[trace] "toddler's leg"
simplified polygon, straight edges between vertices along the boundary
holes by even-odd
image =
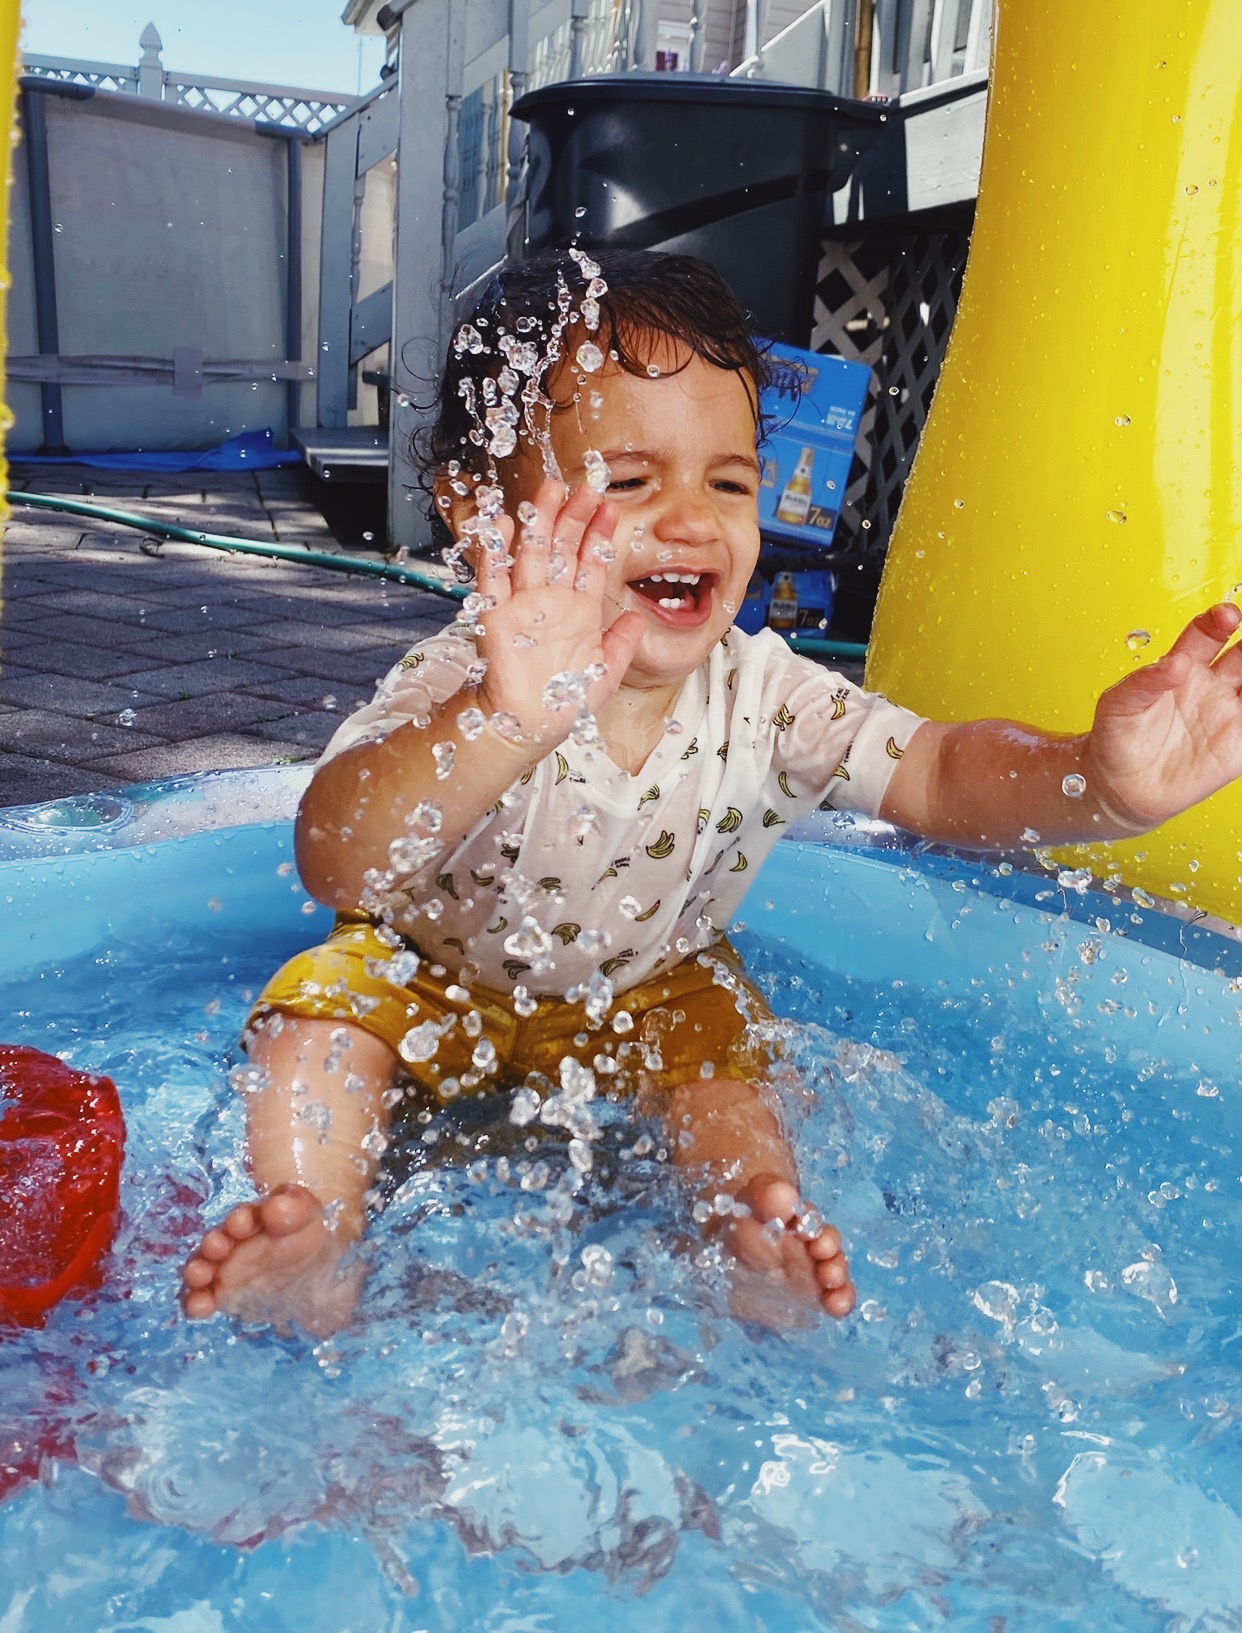
[[[384,1093],[391,1085],[398,1060],[388,1046],[359,1028],[332,1020],[283,1017],[278,1026],[261,1024],[250,1043],[250,1059],[263,1076],[247,1093],[248,1156],[259,1199],[235,1208],[220,1225],[208,1232],[183,1270],[183,1305],[188,1318],[201,1319],[220,1311],[246,1320],[294,1321],[313,1334],[334,1330],[348,1320],[361,1286],[362,1266],[341,1261],[363,1233],[366,1195],[377,1166],[374,1135],[387,1129]]]
[[[746,1272],[735,1285],[733,1303],[739,1314],[779,1326],[788,1315],[780,1310],[780,1293],[800,1306],[815,1305],[836,1318],[853,1310],[856,1294],[838,1233],[802,1203],[794,1159],[767,1092],[758,1083],[714,1077],[682,1085],[672,1091],[669,1112],[673,1158],[679,1165],[707,1169],[700,1193],[708,1201],[723,1190],[750,1208],[748,1217],[722,1217],[707,1228],[717,1230]]]

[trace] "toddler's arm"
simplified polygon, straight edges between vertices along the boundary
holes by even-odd
[[[392,840],[409,832],[409,816],[422,801],[440,809],[438,837],[448,848],[459,841],[509,787],[570,734],[577,710],[550,706],[544,694],[550,680],[560,673],[593,674],[583,702],[597,710],[621,683],[642,632],[638,614],[625,614],[605,628],[603,552],[616,528],[616,511],[587,487],[568,497],[562,483],[547,482],[535,498],[535,519],[517,533],[507,516],[498,522],[512,558],[478,552],[477,590],[495,604],[480,614],[479,655],[487,667],[481,686],[461,691],[435,711],[427,728],[401,723],[388,736],[348,748],[317,771],[302,801],[296,832],[297,861],[306,889],[330,907],[349,910],[359,906],[368,870],[387,870]],[[468,737],[458,723],[458,715],[469,706],[502,723]],[[436,752],[452,747],[452,774],[439,778]]]
[[[916,731],[894,773],[880,813],[887,820],[929,838],[975,846],[1006,847],[1028,843],[1031,831],[1048,844],[1135,836],[1203,800],[1242,774],[1242,646],[1228,644],[1242,623],[1242,612],[1230,602],[1207,610],[1188,625],[1165,657],[1128,675],[1099,698],[1091,731],[1077,736],[1054,736],[1006,721],[987,720],[951,725],[929,721]]]

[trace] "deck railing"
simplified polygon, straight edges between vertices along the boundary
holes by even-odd
[[[896,97],[988,67],[993,0],[820,0],[733,71],[737,76],[765,78],[825,89],[840,95]]]
[[[28,54],[22,58],[23,74],[131,94],[232,117],[278,124],[312,134],[353,106],[357,99],[343,94],[243,80],[175,72],[162,66],[162,42],[154,25],[148,25],[140,37],[141,59],[135,66],[89,62],[66,58]]]

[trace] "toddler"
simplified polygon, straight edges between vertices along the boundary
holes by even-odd
[[[424,460],[437,511],[476,581],[456,624],[408,652],[328,745],[299,809],[295,849],[305,888],[339,915],[326,944],[296,956],[265,988],[249,1025],[248,1152],[257,1195],[208,1232],[183,1272],[185,1313],[292,1321],[320,1333],[348,1319],[362,1272],[354,1247],[395,1107],[439,1105],[463,1094],[511,1091],[511,1117],[563,1126],[575,1166],[589,1168],[592,1094],[628,1095],[666,1121],[668,1149],[736,1265],[736,1292],[844,1317],[856,1291],[838,1233],[805,1201],[773,1088],[767,1010],[723,935],[758,867],[787,826],[821,805],[873,814],[929,838],[980,847],[1016,846],[1031,828],[1047,843],[1135,835],[1214,791],[1242,770],[1242,655],[1228,644],[1241,615],[1227,603],[1197,617],[1163,660],[1129,674],[1100,699],[1090,732],[1058,738],[1001,720],[949,725],[924,720],[793,653],[771,631],[749,637],[732,626],[758,557],[760,398],[767,365],[733,296],[710,267],[684,256],[567,250],[500,273],[452,342]]]

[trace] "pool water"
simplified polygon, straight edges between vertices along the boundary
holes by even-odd
[[[592,1175],[573,1193],[563,1141],[510,1127],[504,1104],[456,1108],[402,1143],[371,1240],[374,1268],[355,1327],[324,1343],[178,1318],[178,1269],[201,1224],[246,1194],[240,1110],[226,1083],[247,1001],[277,962],[323,929],[291,873],[287,825],[261,824],[120,850],[0,863],[4,1040],[31,1044],[116,1079],[129,1122],[123,1225],[105,1289],[55,1311],[44,1330],[0,1337],[0,1450],[41,1470],[0,1502],[0,1631],[134,1629],[163,1633],[592,1630],[988,1629],[1236,1629],[1242,1621],[1242,1377],[1237,946],[1202,934],[1184,960],[1172,932],[1106,897],[1069,895],[975,865],[785,842],[751,893],[738,941],[777,1011],[806,1090],[786,1089],[806,1190],[847,1235],[862,1302],[850,1321],[775,1334],[733,1320],[718,1261],[695,1246],[684,1197],[658,1153],[657,1132],[608,1107]]]

